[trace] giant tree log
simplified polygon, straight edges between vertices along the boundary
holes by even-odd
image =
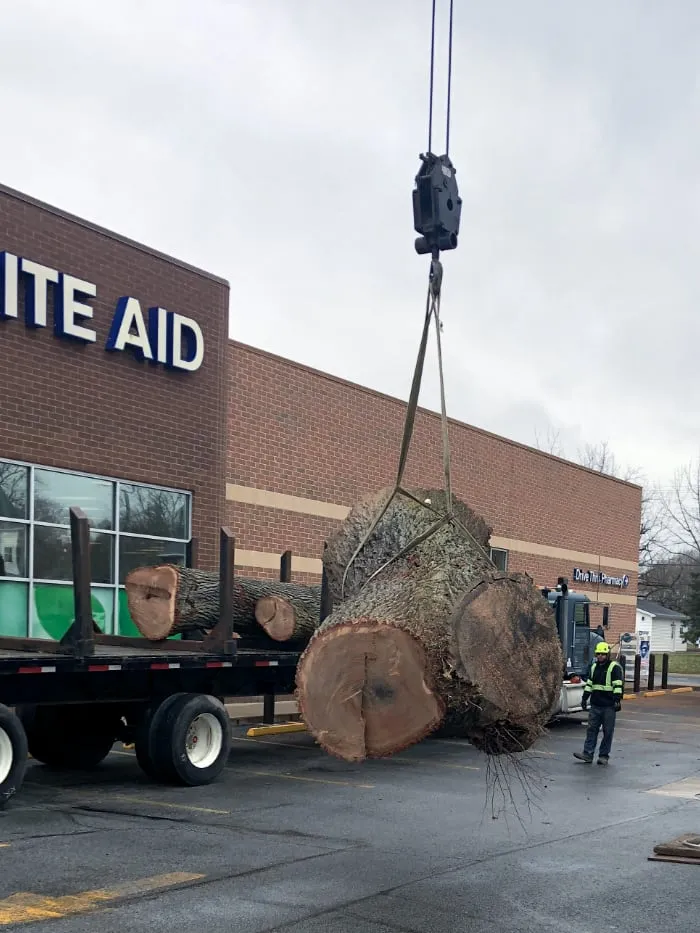
[[[157,641],[179,633],[212,630],[219,618],[219,573],[169,565],[136,568],[127,575],[125,585],[130,615],[140,633],[150,640]],[[259,601],[274,597],[274,613],[265,601],[262,612],[263,627],[276,640],[309,637],[312,630],[311,621],[320,617],[320,587],[235,576],[234,580],[233,629],[243,635],[263,634],[256,617],[256,607]]]
[[[344,592],[341,585],[345,569],[390,491],[385,490],[358,503],[331,539],[323,557],[334,608],[307,645],[297,669],[297,693],[301,714],[310,731],[327,751],[347,760],[387,756],[411,745],[440,727],[469,738],[485,751],[493,754],[523,750],[539,735],[553,705],[563,668],[553,613],[529,577],[497,572],[487,552],[490,529],[465,503],[453,499],[454,514],[461,525],[447,524],[372,577],[377,570],[426,530],[444,510],[445,493],[432,490],[412,490],[418,502],[401,495],[394,500],[348,572]],[[481,643],[490,646],[465,661],[462,655]]]

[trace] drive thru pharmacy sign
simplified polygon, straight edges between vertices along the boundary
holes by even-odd
[[[93,318],[93,309],[88,301],[97,295],[97,285],[6,251],[0,253],[0,321],[19,320],[20,288],[24,288],[24,324],[29,329],[47,328],[49,288],[54,292],[53,330],[56,336],[88,344],[97,342],[97,333],[89,324]],[[204,341],[200,326],[192,319],[158,306],[149,308],[145,315],[137,298],[124,295],[117,300],[104,349],[110,352],[132,352],[137,358],[178,370],[194,373],[202,366],[204,353]]]
[[[589,583],[621,588],[626,588],[629,584],[629,577],[627,574],[620,576],[611,576],[602,571],[585,570],[578,568],[574,568],[573,573],[573,578],[575,582],[582,583]]]

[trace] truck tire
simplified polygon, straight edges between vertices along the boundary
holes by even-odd
[[[21,706],[17,708],[17,713],[26,731],[29,751],[34,759],[52,768],[71,770],[90,770],[98,766],[110,752],[119,729],[119,713],[114,709],[97,706],[77,705],[41,706]]]
[[[153,749],[155,736],[160,729],[164,717],[174,702],[184,696],[190,697],[195,695],[184,693],[177,693],[167,697],[162,701],[157,701],[148,706],[136,730],[134,743],[137,761],[143,772],[153,780],[158,781],[166,779],[155,760]]]
[[[26,772],[28,756],[28,745],[26,733],[20,719],[5,706],[0,703],[0,811],[4,808],[10,799],[21,787]]]
[[[152,758],[159,773],[167,781],[189,786],[198,786],[211,783],[221,774],[227,762],[231,747],[231,730],[230,721],[223,703],[211,695],[189,694],[176,697],[159,721],[158,728],[153,730]]]

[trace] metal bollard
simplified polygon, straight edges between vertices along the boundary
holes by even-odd
[[[655,654],[651,653],[649,657],[648,687],[648,690],[653,691],[655,683]]]
[[[263,695],[263,724],[273,724],[275,720],[275,693],[267,693]]]
[[[636,653],[634,661],[634,668],[633,691],[635,693],[639,693],[641,684],[641,656]]]
[[[668,688],[669,662],[669,656],[666,652],[662,656],[662,664],[661,687],[664,690]]]

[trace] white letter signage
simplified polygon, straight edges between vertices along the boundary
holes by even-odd
[[[94,308],[87,302],[97,296],[97,285],[32,260],[18,256],[8,251],[0,251],[0,322],[18,321],[21,308],[26,328],[39,329],[48,327],[51,289],[53,292],[53,329],[56,336],[88,344],[97,342],[97,331],[86,324],[93,320]],[[159,306],[151,307],[145,315],[138,297],[124,296],[118,299],[104,348],[110,352],[129,352],[138,359],[156,366],[160,364],[170,369],[191,373],[201,369],[204,357],[204,337],[200,325],[193,319]]]

